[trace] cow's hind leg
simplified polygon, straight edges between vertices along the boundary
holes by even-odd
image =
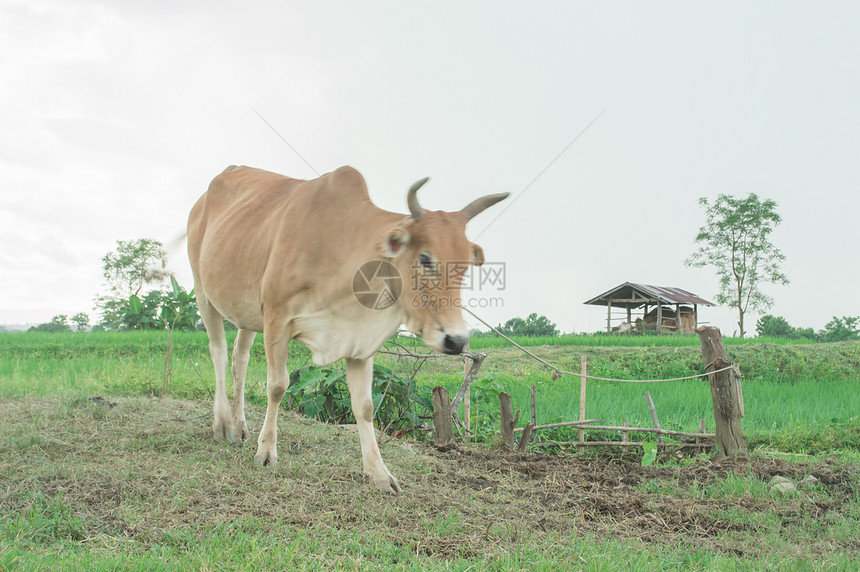
[[[250,350],[257,332],[239,329],[234,345],[231,365],[234,382],[234,393],[232,409],[232,417],[237,437],[243,441],[247,440],[250,436],[247,426],[244,409],[244,389],[248,365],[250,360]]]
[[[289,379],[286,367],[290,336],[282,329],[266,324],[264,334],[264,341],[267,364],[267,408],[265,420],[258,439],[258,449],[254,459],[260,466],[273,466],[277,464],[277,419],[279,406],[288,387]]]
[[[216,440],[221,441],[235,442],[239,440],[234,425],[226,393],[227,342],[225,336],[223,318],[219,312],[211,305],[203,294],[199,292],[198,297],[199,310],[208,334],[210,355],[213,363],[216,385],[214,404],[213,435]]]
[[[372,376],[372,359],[363,360],[351,359],[346,359],[347,382],[350,394],[353,413],[356,420],[360,439],[364,471],[383,492],[400,493],[401,489],[397,480],[389,471],[381,457],[373,425]]]

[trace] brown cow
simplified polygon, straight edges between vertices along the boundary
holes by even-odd
[[[250,438],[244,412],[244,384],[250,351],[256,332],[263,332],[268,371],[267,382],[268,406],[255,457],[258,464],[273,466],[277,463],[277,411],[290,381],[286,368],[289,340],[298,339],[311,350],[314,363],[322,366],[345,358],[349,391],[360,438],[364,471],[383,491],[400,492],[400,487],[381,459],[372,422],[372,356],[401,323],[435,349],[450,354],[460,354],[468,338],[459,303],[460,279],[434,280],[452,263],[480,265],[484,259],[482,249],[465,238],[465,223],[486,208],[507,197],[507,193],[484,196],[457,212],[425,211],[419,203],[416,192],[428,179],[417,182],[406,194],[411,216],[381,210],[371,202],[361,173],[347,166],[308,182],[253,168],[232,166],[216,177],[189,214],[188,247],[200,312],[209,335],[216,380],[213,429],[216,439],[238,441]],[[234,394],[231,412],[226,393],[227,348],[223,323],[224,317],[239,328],[232,355]]]

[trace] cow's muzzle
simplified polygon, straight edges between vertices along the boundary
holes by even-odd
[[[446,335],[444,339],[444,351],[446,354],[455,355],[461,354],[467,341],[467,337]]]

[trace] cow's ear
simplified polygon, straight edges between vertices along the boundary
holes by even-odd
[[[478,245],[473,243],[472,245],[473,251],[472,265],[476,266],[480,266],[484,264],[485,260],[484,252],[482,248]]]
[[[381,250],[386,256],[395,257],[402,253],[407,245],[409,244],[410,236],[408,231],[400,227],[398,227],[391,230],[385,238],[381,246]]]

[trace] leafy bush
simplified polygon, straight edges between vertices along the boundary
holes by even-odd
[[[556,324],[552,322],[545,316],[532,313],[525,320],[517,317],[509,319],[505,324],[497,327],[498,330],[507,336],[557,336],[559,333]]]
[[[481,377],[473,382],[471,386],[472,394],[472,413],[470,423],[471,432],[481,441],[485,441],[496,433],[500,417],[499,408],[499,393],[505,389],[493,373]]]
[[[290,406],[298,409],[306,416],[332,423],[355,423],[344,369],[333,367],[307,367],[292,372],[287,394]],[[399,430],[411,431],[421,424],[421,418],[432,411],[432,401],[427,387],[417,387],[413,379],[400,376],[384,365],[373,364],[372,399],[376,418],[380,428],[390,431]]]
[[[760,318],[756,325],[756,331],[759,336],[788,337],[795,337],[796,333],[796,329],[789,324],[782,316],[778,317],[768,314]]]
[[[30,328],[28,331],[33,332],[46,332],[50,333],[65,332],[71,331],[71,328],[68,323],[68,317],[65,315],[58,315],[53,317],[51,321]]]
[[[848,341],[860,339],[860,330],[858,330],[858,322],[860,322],[860,317],[852,317],[844,316],[840,318],[834,316],[821,333],[822,340],[828,342]]]
[[[128,298],[102,299],[101,304],[104,313],[100,324],[102,328],[110,330],[160,330],[168,328],[185,331],[199,329],[200,321],[196,299],[193,291],[187,292],[180,286],[173,276],[170,276],[171,291],[154,290],[141,297],[133,293]]]
[[[825,329],[817,333],[811,328],[794,328],[782,317],[777,317],[770,315],[764,315],[757,321],[756,330],[759,336],[795,339],[801,338],[824,342],[836,342],[856,340],[860,339],[860,317],[854,317],[844,316],[840,318],[834,316],[832,320],[826,324]]]

